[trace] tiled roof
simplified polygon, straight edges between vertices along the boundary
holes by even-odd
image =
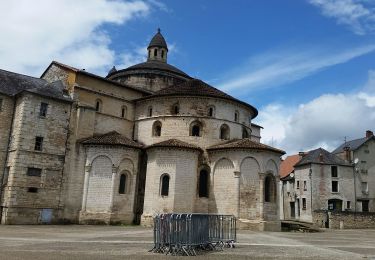
[[[295,166],[295,167],[304,165],[312,163],[321,164],[339,165],[350,166],[350,164],[345,161],[334,154],[329,152],[322,148],[320,148],[310,151],[305,155],[302,158]]]
[[[5,95],[13,96],[25,91],[37,94],[43,96],[49,97],[66,101],[71,101],[71,98],[64,91],[64,86],[61,81],[58,81],[50,83],[43,79],[33,77],[12,72],[0,69],[0,93],[7,94]]]
[[[164,37],[163,36],[160,31],[160,29],[158,29],[158,31],[153,37],[151,40],[149,45],[148,48],[153,47],[160,47],[168,49],[167,46],[167,44]]]
[[[295,155],[288,156],[281,162],[280,167],[280,173],[279,171],[280,178],[286,177],[287,176],[294,171],[294,166],[302,157],[299,155],[297,154]]]
[[[147,147],[147,148],[160,147],[172,147],[190,149],[199,150],[201,151],[202,149],[194,145],[181,141],[177,139],[170,139],[168,140],[153,144]]]
[[[191,80],[165,88],[149,96],[138,99],[141,100],[157,97],[170,96],[195,96],[212,97],[225,99],[237,102],[250,108],[254,113],[253,117],[256,117],[258,113],[257,109],[252,106],[229,95],[218,89],[213,87],[206,83],[198,79],[191,79]]]
[[[263,127],[257,124],[253,123],[251,123],[251,126],[253,126],[257,128],[262,128],[263,130]]]
[[[351,151],[358,149],[361,145],[362,146],[368,139],[373,138],[374,138],[373,136],[369,138],[364,137],[364,138],[357,139],[344,143],[334,150],[335,151],[331,152],[335,154],[343,152],[345,147],[349,147]]]
[[[119,70],[115,72],[111,73],[109,73],[107,77],[113,76],[118,73],[131,71],[131,72],[135,70],[146,70],[149,72],[157,73],[157,71],[162,71],[171,72],[171,73],[180,75],[186,78],[191,78],[186,73],[175,67],[167,63],[159,61],[149,61],[141,63],[129,67],[125,69]]]
[[[253,141],[248,138],[243,138],[245,139],[235,139],[228,141],[224,142],[224,143],[212,146],[206,149],[209,150],[214,150],[235,149],[248,149],[261,150],[265,150],[275,152],[281,154],[285,154],[285,152],[279,149],[263,144],[256,142]]]
[[[81,143],[88,146],[90,144],[95,145],[118,145],[130,147],[135,148],[142,148],[142,145],[128,138],[127,138],[115,131],[113,131],[102,135],[98,135],[88,139],[87,139]]]

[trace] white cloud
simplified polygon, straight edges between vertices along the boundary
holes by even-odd
[[[375,90],[375,83],[373,80],[374,71],[369,71],[369,80],[362,92],[351,94],[327,94],[316,98],[305,104],[301,104],[297,107],[288,107],[287,105],[275,104],[268,105],[260,110],[257,122],[265,128],[262,132],[263,142],[274,145],[286,150],[290,154],[300,151],[304,151],[320,147],[332,150],[342,143],[345,137],[349,140],[364,137],[366,130],[370,129],[375,130],[375,91],[368,91],[370,88]]]
[[[359,35],[363,35],[367,33],[375,31],[375,10],[372,2],[367,0],[308,0],[309,3],[321,9],[321,11],[324,16],[331,17],[336,19],[338,24],[342,24],[347,26],[355,33]]]
[[[355,58],[369,53],[375,51],[375,45],[368,45],[341,51],[331,51],[333,50],[319,51],[310,49],[303,51],[276,51],[260,55],[252,58],[249,63],[244,66],[246,68],[239,71],[234,71],[230,79],[220,84],[219,87],[226,91],[230,91],[241,90],[241,94],[259,88],[269,88],[296,81],[329,67],[347,62]]]
[[[37,0],[33,1],[25,0],[19,1],[0,1],[0,10],[4,10],[0,27],[0,31],[3,40],[0,41],[0,67],[9,70],[38,76],[53,59],[60,61],[79,68],[84,68],[90,71],[103,73],[103,69],[114,63],[115,53],[109,47],[110,39],[107,33],[101,29],[104,24],[114,24],[121,25],[136,17],[148,15],[150,9],[149,5],[143,1],[97,0]]]

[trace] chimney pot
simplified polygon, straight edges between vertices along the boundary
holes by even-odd
[[[366,133],[366,138],[370,138],[370,137],[374,136],[374,134],[371,130],[367,130]]]

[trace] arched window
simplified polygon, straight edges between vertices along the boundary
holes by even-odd
[[[160,121],[155,121],[153,125],[153,130],[152,135],[156,137],[160,137],[161,135],[161,133],[162,125]]]
[[[179,110],[180,112],[179,108],[179,104],[174,104],[172,107],[172,114],[176,115],[179,114]]]
[[[151,105],[149,108],[148,106],[148,115],[150,118],[153,114],[153,109]]]
[[[223,124],[220,129],[220,139],[227,140],[231,139],[230,138],[230,130],[228,126],[229,125]]]
[[[237,111],[235,111],[234,116],[234,121],[237,122],[239,121],[239,112]]]
[[[249,134],[247,129],[244,127],[242,129],[242,138],[249,138]]]
[[[214,111],[215,111],[213,106],[211,106],[210,108],[209,106],[208,112],[208,116],[213,117],[214,115]]]
[[[201,134],[202,130],[202,126],[200,122],[197,121],[193,122],[190,126],[190,136],[193,136],[200,137],[202,133]]]
[[[121,116],[122,118],[126,118],[127,111],[127,107],[126,106],[122,106],[121,111]]]
[[[161,55],[162,58],[164,58],[164,50],[162,50]]]
[[[160,192],[161,196],[168,196],[169,192],[169,182],[170,178],[168,174],[164,174],[163,176],[162,174],[161,181],[161,185]]]
[[[148,53],[148,58],[152,57],[151,56],[151,50],[149,50]]]
[[[157,49],[154,49],[154,56],[157,57]]]
[[[126,192],[126,187],[127,175],[125,174],[121,174],[120,177],[119,190],[119,194],[125,194]]]
[[[102,102],[99,98],[98,100],[97,98],[95,106],[95,110],[98,112],[101,112],[102,108]]]
[[[208,197],[209,191],[209,175],[207,171],[205,170],[201,170],[199,176],[199,187],[198,185],[199,193],[199,197]]]
[[[276,197],[276,185],[274,177],[271,175],[267,175],[265,179],[264,186],[264,201],[267,202],[274,202]]]

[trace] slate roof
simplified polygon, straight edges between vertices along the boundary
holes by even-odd
[[[158,31],[153,37],[151,40],[149,45],[148,48],[153,47],[159,47],[166,48],[168,50],[167,44],[164,37],[163,36],[160,31],[160,29],[158,29]]]
[[[148,148],[159,147],[157,148],[164,147],[171,147],[189,149],[198,150],[202,151],[202,149],[197,146],[181,141],[177,139],[170,139],[168,140],[153,144],[147,147]]]
[[[302,158],[294,167],[296,167],[304,165],[313,163],[318,164],[340,165],[347,166],[351,166],[349,163],[334,154],[329,152],[322,148],[320,148],[310,151],[305,155]]]
[[[261,150],[265,150],[275,152],[281,154],[285,154],[285,151],[260,143],[250,140],[250,138],[245,138],[243,139],[235,139],[228,141],[226,141],[223,143],[209,147],[207,150],[223,150],[230,149],[228,150],[235,149],[248,149]]]
[[[140,148],[144,147],[140,144],[126,137],[115,131],[113,131],[102,135],[98,135],[80,142],[85,145],[118,145],[135,148]]]
[[[344,143],[337,148],[331,153],[335,153],[334,154],[340,153],[344,151],[344,147],[349,147],[351,151],[358,149],[361,145],[362,145],[368,140],[371,138],[375,138],[373,136],[369,138],[365,138],[367,137],[357,139]]]
[[[224,99],[234,101],[240,103],[245,106],[251,109],[254,113],[253,118],[257,116],[258,112],[256,108],[227,94],[221,91],[198,79],[192,79],[185,82],[168,87],[156,92],[152,95],[138,99],[138,100],[151,99],[149,98],[168,96],[193,96],[212,97]]]
[[[279,171],[280,178],[283,178],[287,176],[294,171],[294,166],[299,162],[302,157],[298,154],[294,155],[288,156],[281,162],[280,167],[280,173]]]
[[[0,69],[0,93],[2,93],[10,96],[14,96],[24,91],[52,98],[71,102],[71,99],[64,90],[65,88],[62,82],[60,81],[49,83],[46,80],[16,73]]]

